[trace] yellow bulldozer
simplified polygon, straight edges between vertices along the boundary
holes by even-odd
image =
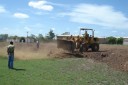
[[[80,32],[78,36],[67,35],[69,36],[63,35],[57,36],[57,47],[68,51],[73,53],[77,51],[77,52],[81,52],[82,53],[88,51],[90,49],[94,52],[99,51],[99,39],[95,37],[94,36],[94,30],[92,29],[84,28],[80,28]],[[88,34],[88,30],[90,33],[90,30],[92,34],[90,35]],[[84,32],[84,34],[80,34],[83,32]]]

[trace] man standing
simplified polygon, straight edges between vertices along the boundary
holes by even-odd
[[[9,69],[13,69],[13,65],[14,57],[14,50],[15,46],[14,46],[12,41],[11,40],[10,45],[9,44],[7,48],[8,58],[8,67]]]
[[[36,43],[38,49],[39,47],[39,41],[37,39]]]

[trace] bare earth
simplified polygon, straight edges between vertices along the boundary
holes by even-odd
[[[100,51],[98,52],[93,52],[89,51],[84,53],[85,54],[76,54],[72,56],[70,53],[64,52],[60,54],[59,55],[58,53],[59,57],[63,58],[69,56],[70,54],[70,58],[71,57],[75,56],[73,57],[84,58],[92,59],[96,62],[101,62],[105,63],[109,66],[117,70],[126,71],[128,71],[128,46],[118,45],[104,45],[106,44],[102,45],[104,44],[100,45]]]
[[[63,58],[61,59],[69,57],[78,58],[78,57],[83,58],[87,58],[92,59],[96,62],[102,62],[108,64],[108,66],[109,66],[117,70],[126,71],[128,71],[128,46],[118,45],[100,45],[100,51],[98,52],[89,52],[91,51],[86,52],[83,54],[72,54],[61,49],[58,49],[56,44],[55,42],[53,43],[42,43],[40,44],[40,48],[36,48],[36,44],[34,43],[28,43],[30,44],[24,43],[15,43],[15,58],[24,60],[29,59],[34,59],[51,58]],[[7,43],[0,43],[0,55],[2,56],[6,56],[7,58],[6,47],[9,44]]]

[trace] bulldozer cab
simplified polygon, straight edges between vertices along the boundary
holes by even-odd
[[[83,39],[85,43],[90,43],[88,44],[94,43],[94,30],[92,29],[84,28],[80,28],[80,32],[79,35],[83,35]],[[83,33],[85,34],[82,34]]]
[[[96,30],[84,28],[80,28],[80,31],[79,36],[80,36],[82,31],[84,31],[83,37],[84,36],[85,36],[89,37],[91,37],[89,36],[94,37],[94,31]],[[93,33],[89,35],[88,31],[91,31]]]

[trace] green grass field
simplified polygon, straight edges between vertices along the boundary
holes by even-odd
[[[128,85],[128,73],[117,71],[108,67],[106,64],[95,62],[93,60],[84,58],[74,58],[56,59],[51,59],[33,60],[15,60],[15,64],[14,67],[18,70],[11,70],[7,68],[7,58],[3,57],[0,57],[0,85]]]

